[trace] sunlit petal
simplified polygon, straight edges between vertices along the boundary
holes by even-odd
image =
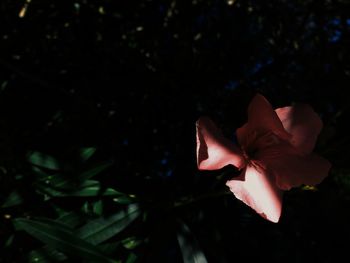
[[[223,136],[221,132],[209,118],[203,117],[198,120],[196,124],[197,132],[197,165],[200,170],[212,170],[219,169],[229,164],[231,164],[239,168],[244,166],[245,161],[239,148],[230,141]]]
[[[265,218],[273,222],[278,222],[281,214],[282,206],[282,191],[276,187],[273,177],[267,173],[265,169],[257,167],[253,165],[248,165],[245,171],[239,177],[229,181],[226,184],[238,199],[239,199],[252,208],[258,213]]]

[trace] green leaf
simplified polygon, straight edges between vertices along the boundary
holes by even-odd
[[[6,248],[11,246],[13,242],[14,238],[14,237],[13,233],[6,241],[4,247],[6,247]]]
[[[116,241],[118,242],[105,243],[98,245],[99,250],[105,254],[108,255],[115,253],[116,250],[121,246],[121,242],[120,241]]]
[[[53,170],[58,170],[60,169],[59,162],[53,157],[49,155],[34,151],[35,152],[31,152],[28,157],[28,161],[34,165],[48,169]]]
[[[20,229],[25,231],[32,236],[48,245],[53,248],[63,252],[69,255],[70,254],[86,259],[91,262],[99,262],[114,263],[117,262],[109,258],[104,255],[93,245],[79,238],[74,235],[69,231],[65,231],[61,225],[57,225],[57,222],[48,222],[50,221],[43,222],[21,218],[13,220],[16,229]]]
[[[7,198],[4,203],[3,202],[2,208],[6,208],[22,204],[24,200],[23,201],[23,197],[17,192],[19,191],[13,191]]]
[[[124,247],[124,248],[129,249],[133,249],[140,245],[143,241],[144,240],[139,239],[136,237],[129,237],[127,238],[123,240],[122,239],[122,243]]]
[[[51,261],[51,257],[47,255],[48,254],[44,251],[40,250],[33,250],[35,251],[31,251],[28,256],[28,262],[33,263],[50,263]]]
[[[135,248],[140,245],[143,241],[143,240],[136,237],[129,237],[121,241],[112,242],[108,243],[105,243],[98,245],[99,250],[108,255],[114,253],[118,250],[117,249],[122,247],[127,249],[131,250]]]
[[[113,198],[113,201],[120,204],[131,204],[137,202],[137,200],[134,195],[122,195],[124,196],[120,196]]]
[[[70,193],[67,194],[70,196],[82,196],[86,197],[101,196],[118,196],[123,195],[122,193],[110,188],[103,189],[98,181],[95,181],[89,180],[82,185],[80,190]]]
[[[78,213],[74,212],[67,212],[65,213],[55,220],[55,221],[63,223],[71,227],[72,228],[74,228],[81,224],[83,219],[82,218]]]
[[[65,190],[66,189],[56,189],[49,184],[39,183],[35,185],[40,191],[52,197],[65,197],[69,196],[84,197],[107,196],[119,196],[124,195],[124,194],[115,190],[111,188],[102,189],[100,182],[93,180],[87,180],[77,187],[79,189],[73,191],[69,189]]]
[[[111,161],[105,161],[107,162],[103,162],[99,164],[98,164],[91,168],[86,170],[83,172],[79,174],[79,179],[82,181],[84,181],[93,177],[99,174],[111,166],[114,163]]]
[[[80,151],[80,157],[81,161],[85,162],[86,161],[91,158],[96,151],[96,148],[92,147],[88,147],[86,148],[81,148]]]
[[[126,261],[126,263],[132,263],[136,262],[137,258],[136,254],[132,253],[130,253]]]
[[[102,216],[103,210],[103,204],[102,200],[99,200],[97,201],[92,204],[93,206],[93,213],[96,215]]]
[[[130,205],[127,209],[119,212],[107,218],[101,218],[93,220],[88,223],[82,227],[77,231],[77,235],[81,238],[95,245],[103,242],[114,236],[120,232],[124,229],[131,223],[140,215],[140,211],[138,205]]]
[[[58,251],[47,246],[44,246],[46,247],[40,249],[31,251],[28,256],[28,260],[29,262],[38,263],[49,263],[63,261],[67,259],[67,256],[64,254]]]
[[[28,257],[29,261],[32,262],[48,262],[50,263],[54,261],[62,261],[67,259],[66,255],[48,246],[46,246],[40,249],[31,251],[31,252]],[[63,228],[63,231],[68,231],[72,233],[74,228],[82,223],[82,218],[77,213],[73,212],[64,212],[61,216],[54,221],[55,222],[62,228]],[[40,221],[46,222],[44,221],[47,220],[49,224],[53,222],[49,219],[38,219]]]
[[[187,225],[183,222],[179,221],[179,229],[177,234],[177,238],[182,254],[184,263],[207,263],[206,257],[200,248],[200,247],[195,237]]]
[[[40,189],[45,192],[46,189],[51,190],[47,187],[55,188],[54,189],[59,191],[62,190],[68,190],[73,191],[80,187],[84,182],[92,177],[97,175],[103,171],[107,168],[111,166],[112,162],[108,161],[110,162],[105,162],[98,164],[93,167],[82,172],[76,176],[65,174],[59,174],[59,173],[52,175],[42,176],[42,172],[40,175],[41,177],[36,183]]]
[[[35,186],[42,190],[49,189],[57,189],[55,190],[60,191],[67,190],[72,191],[78,188],[81,183],[82,182],[78,182],[77,178],[63,174],[53,174],[55,175],[51,175],[43,177],[38,180],[34,183]]]

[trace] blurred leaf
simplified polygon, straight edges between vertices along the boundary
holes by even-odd
[[[116,242],[106,243],[98,245],[99,250],[105,254],[108,255],[114,253],[117,249],[119,246],[120,248],[121,242],[119,241]]]
[[[119,212],[107,218],[101,218],[91,221],[82,227],[77,231],[77,235],[81,238],[93,244],[98,244],[103,242],[114,236],[120,232],[124,229],[131,223],[140,215],[140,211],[138,205],[130,205],[127,209]]]
[[[74,190],[87,184],[91,184],[92,180],[91,182],[84,182],[92,177],[97,175],[112,165],[112,162],[104,162],[96,165],[82,172],[77,176],[73,176],[66,174],[59,174],[59,173],[52,175],[48,175],[42,176],[42,173],[40,173],[41,178],[36,183],[40,189],[45,192],[45,190],[49,191],[52,190],[52,194],[56,194],[54,190],[60,191],[61,190],[69,190],[73,191]],[[51,194],[48,191],[47,194]]]
[[[125,195],[121,196],[113,198],[113,201],[118,203],[121,204],[131,204],[137,202],[137,199],[136,201],[135,196],[131,195]]]
[[[126,263],[132,263],[136,262],[137,258],[136,254],[132,253],[130,253],[126,261]]]
[[[31,252],[28,257],[30,262],[47,262],[58,261],[62,261],[67,259],[66,255],[48,246],[46,246],[42,248]],[[66,212],[57,219],[54,221],[61,225],[59,226],[65,228],[62,230],[67,231],[73,233],[73,228],[74,228],[80,224],[81,224],[82,220],[81,216],[74,212]],[[50,219],[49,222],[50,224]]]
[[[58,218],[57,217],[56,221],[61,222],[67,225],[68,225],[73,228],[77,226],[82,223],[82,219],[80,215],[78,213],[74,212],[66,212],[66,213],[62,215]]]
[[[68,232],[73,233],[74,229],[74,227],[67,224],[63,222],[42,217],[35,217],[37,218],[32,218],[33,221],[55,226],[55,228],[60,229],[65,232]]]
[[[77,187],[78,189],[72,191],[68,189],[67,190],[63,189],[55,189],[54,185],[53,184],[51,188],[51,184],[39,183],[35,184],[35,185],[39,190],[48,195],[54,197],[65,197],[69,196],[84,197],[107,196],[116,196],[123,195],[123,193],[117,191],[111,188],[102,189],[100,182],[93,180],[87,180]]]
[[[198,243],[195,237],[187,225],[183,222],[179,221],[179,229],[177,234],[177,238],[182,254],[184,263],[207,263],[206,257],[200,248]]]
[[[86,203],[85,201],[82,207],[81,210],[84,214],[89,214],[93,213],[93,208],[92,210],[90,202],[86,201]]]
[[[65,253],[84,258],[92,262],[104,262],[115,263],[115,261],[107,257],[100,252],[96,247],[89,243],[75,236],[69,231],[65,231],[63,227],[55,222],[47,220],[46,222],[43,222],[21,218],[17,218],[13,222],[17,230],[24,230],[29,234],[43,242],[51,247],[59,250]]]
[[[89,148],[84,148],[80,149],[80,159],[84,162],[91,158],[96,151],[96,148],[92,147],[87,147]]]
[[[307,191],[313,191],[314,192],[318,190],[317,187],[308,185],[305,185],[301,187],[302,190]]]
[[[49,263],[51,262],[51,258],[43,251],[39,250],[33,250],[35,251],[31,251],[28,256],[28,262],[33,263]]]
[[[58,170],[60,169],[59,164],[59,162],[53,157],[49,155],[35,151],[31,153],[30,153],[28,157],[28,161],[34,165],[48,169],[53,170]]]
[[[42,168],[34,166],[33,165],[32,169],[37,176],[38,179],[40,179],[44,180],[48,178],[49,176],[48,174],[44,172]]]
[[[124,248],[129,249],[133,249],[140,245],[143,241],[144,240],[139,239],[136,237],[129,237],[127,238],[123,240],[122,239],[122,243],[124,247]]]
[[[94,214],[101,216],[103,212],[103,204],[102,200],[99,200],[93,203],[93,210]]]
[[[17,192],[19,191],[13,191],[7,198],[2,206],[2,208],[6,208],[22,204],[23,202],[23,197]]]
[[[14,235],[12,234],[6,241],[4,247],[8,247],[12,245],[14,239]]]
[[[28,256],[28,258],[29,262],[42,263],[47,263],[63,261],[67,259],[67,256],[64,254],[63,253],[51,248],[52,247],[44,246],[46,247],[40,249],[31,251]]]
[[[99,174],[105,170],[113,164],[113,162],[111,161],[107,161],[98,164],[91,168],[86,170],[83,172],[79,174],[79,179],[82,181],[89,179]]]
[[[50,189],[48,188],[55,189],[58,191],[63,190],[73,190],[77,188],[81,182],[77,182],[77,178],[63,174],[56,174],[52,175],[46,175],[46,176],[39,179],[34,185],[38,186],[41,190]]]
[[[130,250],[135,248],[140,245],[143,241],[143,240],[136,237],[129,237],[121,241],[112,242],[110,243],[106,243],[98,245],[99,250],[104,253],[108,255],[114,253],[118,248],[122,246],[125,248]]]

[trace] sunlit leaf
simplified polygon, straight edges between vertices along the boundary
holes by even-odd
[[[136,237],[129,237],[127,238],[123,240],[122,239],[122,243],[124,247],[124,248],[129,249],[133,249],[140,245],[143,241],[144,240],[139,239]]]
[[[2,208],[6,208],[22,204],[24,200],[23,199],[22,195],[17,191],[13,191],[7,198],[4,203],[3,202]]]
[[[177,239],[182,253],[184,263],[207,263],[207,262],[206,258],[199,245],[197,240],[187,225],[183,222],[179,222],[179,227],[177,235]]]
[[[113,201],[120,204],[131,204],[137,202],[137,198],[136,200],[135,197],[131,195],[123,195],[113,198]]]
[[[79,238],[74,235],[69,231],[64,230],[63,226],[57,224],[57,222],[48,222],[50,221],[43,222],[21,218],[13,220],[15,226],[17,230],[23,230],[32,236],[43,242],[51,247],[70,255],[70,254],[76,256],[83,258],[91,262],[103,262],[114,263],[117,262],[109,258],[104,255],[93,245]]]
[[[77,235],[81,238],[93,244],[98,244],[109,239],[117,234],[127,227],[131,223],[140,215],[140,211],[138,205],[131,205],[125,210],[119,211],[119,212],[107,218],[101,218],[93,220],[88,223],[82,227],[77,231]]]

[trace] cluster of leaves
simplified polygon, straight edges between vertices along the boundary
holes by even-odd
[[[128,263],[137,262],[139,255],[145,253],[141,246],[146,246],[150,237],[140,234],[145,231],[135,231],[135,229],[146,226],[151,208],[146,205],[141,206],[142,202],[135,195],[123,193],[112,188],[106,186],[99,181],[92,179],[106,172],[113,163],[112,161],[97,162],[89,160],[95,154],[96,148],[81,148],[76,154],[78,158],[71,158],[67,160],[60,160],[50,155],[35,151],[30,152],[27,156],[27,161],[31,172],[25,176],[15,176],[15,182],[16,188],[7,194],[1,207],[7,229],[1,229],[5,234],[1,236],[4,241],[2,258],[3,262],[72,262],[107,262],[112,263],[124,262]],[[176,236],[185,262],[206,262],[206,259],[193,235],[187,225],[178,218],[174,218],[176,226]],[[185,204],[181,200],[173,204],[174,208]],[[168,210],[173,207],[163,207]]]
[[[112,162],[104,162],[90,165],[88,161],[95,152],[95,148],[82,148],[79,154],[79,162],[73,163],[59,161],[52,156],[38,152],[32,152],[27,156],[32,169],[31,180],[26,179],[29,175],[16,177],[17,188],[10,193],[2,205],[2,209],[7,219],[11,219],[13,213],[21,214],[12,220],[16,232],[7,237],[5,248],[9,252],[13,252],[14,246],[18,245],[23,231],[47,245],[41,247],[36,244],[34,249],[30,251],[31,246],[20,248],[23,254],[11,260],[22,261],[26,259],[30,262],[39,262],[66,261],[68,256],[83,258],[92,262],[120,262],[108,257],[122,247],[128,250],[135,248],[141,241],[134,237],[116,236],[120,232],[141,215],[141,211],[134,197],[103,186],[99,181],[91,179],[111,166]],[[105,197],[116,203],[115,212],[108,215],[104,209]],[[82,200],[69,209],[65,202],[71,202],[74,197]],[[38,212],[33,211],[33,205],[39,208],[50,210]],[[126,262],[133,262],[135,255],[130,253]],[[30,189],[30,192],[21,192],[21,188]],[[36,198],[36,202],[31,204],[32,198]],[[29,194],[33,195],[30,199],[26,196]]]

